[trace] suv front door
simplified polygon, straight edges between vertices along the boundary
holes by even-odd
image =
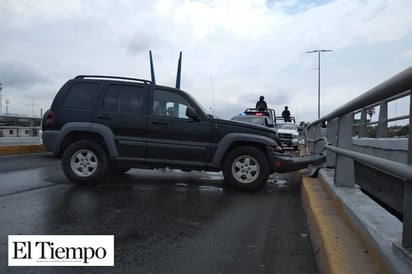
[[[151,101],[148,120],[147,143],[147,157],[149,161],[154,161],[173,166],[182,166],[189,165],[204,166],[207,160],[208,154],[210,153],[211,139],[211,124],[209,120],[205,119],[198,121],[191,119],[186,116],[186,111],[188,107],[194,107],[189,103],[190,99],[175,91],[157,88],[152,91]]]

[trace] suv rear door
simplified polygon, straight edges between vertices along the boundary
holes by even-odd
[[[151,101],[149,110],[147,140],[147,156],[149,160],[170,164],[171,166],[176,165],[204,166],[210,153],[211,139],[211,124],[209,120],[204,118],[199,121],[195,121],[186,117],[186,108],[191,107],[196,108],[195,104],[190,102],[191,100],[182,93],[175,90],[156,87],[151,93]]]
[[[95,110],[101,91],[102,83],[103,82],[85,79],[83,80],[70,80],[60,89],[55,98],[52,105],[51,110],[54,114],[55,120],[51,126],[55,129],[59,129],[68,122],[91,122],[93,119],[95,114]],[[43,131],[48,129],[48,120],[43,120]]]
[[[120,157],[137,158],[144,159],[146,155],[147,105],[148,91],[148,86],[143,84],[128,82],[117,82],[113,81],[106,84],[103,97],[96,112],[95,122],[106,125],[112,130],[117,148]]]

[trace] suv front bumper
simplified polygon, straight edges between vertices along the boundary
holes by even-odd
[[[300,157],[293,157],[289,155],[279,154],[280,153],[275,153],[274,162],[274,171],[278,173],[283,173],[297,170],[306,168],[308,165],[313,164],[311,165],[319,164],[325,161],[326,157],[325,155],[319,154],[312,155]]]

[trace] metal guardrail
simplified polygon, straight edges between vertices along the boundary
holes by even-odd
[[[326,150],[326,160],[328,167],[335,167],[335,173],[334,184],[338,186],[355,186],[355,164],[361,164],[369,167],[378,172],[385,174],[384,178],[393,177],[404,182],[403,201],[403,221],[402,244],[403,248],[412,248],[412,137],[412,129],[409,125],[408,144],[408,154],[406,163],[401,163],[370,155],[353,151],[353,137],[354,119],[355,115],[361,113],[359,138],[366,137],[366,127],[373,125],[377,126],[376,135],[377,138],[387,137],[388,131],[388,122],[403,120],[408,119],[411,126],[412,122],[412,98],[411,94],[412,82],[412,67],[410,67],[340,107],[329,114],[322,117],[318,120],[311,123],[305,128],[307,148],[309,153],[317,153]],[[388,118],[388,103],[392,101],[404,97],[409,97],[409,115],[405,115]],[[379,118],[377,122],[366,122],[366,110],[375,106],[379,106]]]

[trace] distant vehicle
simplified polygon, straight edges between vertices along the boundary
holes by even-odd
[[[262,115],[239,115],[232,117],[231,120],[236,121],[244,122],[271,128],[274,128],[274,124],[273,121],[271,121],[269,117]]]
[[[285,123],[277,123],[275,129],[277,133],[278,137],[279,136],[282,147],[293,147],[294,150],[298,150],[299,144],[299,135],[298,128],[296,124],[291,122],[287,122]]]
[[[276,124],[276,113],[274,109],[271,109],[269,108],[263,111],[256,108],[247,108],[243,113],[244,115],[249,116],[249,115],[256,116],[265,116],[269,117],[269,120],[271,124]]]

